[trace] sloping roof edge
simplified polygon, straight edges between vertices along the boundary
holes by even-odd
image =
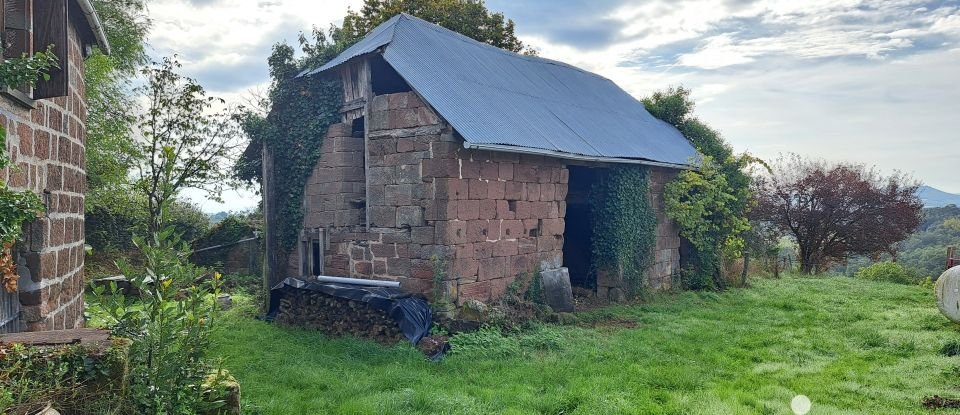
[[[478,143],[474,143],[464,140],[464,148],[471,149],[511,153],[536,155],[571,160],[604,163],[631,164],[670,168],[682,170],[693,170],[698,168],[701,162],[700,160],[691,160],[690,164],[679,164],[655,161],[646,159],[600,156],[593,156],[521,146]]]
[[[105,30],[95,9],[91,1],[92,0],[75,0],[83,13],[86,21],[95,39],[98,46],[104,54],[110,54],[111,48],[108,40],[106,36]]]
[[[318,74],[334,68],[354,58],[377,51],[380,48],[392,42],[395,28],[399,21],[407,15],[401,13],[386,21],[376,28],[361,40],[339,54],[333,59],[319,68],[311,69],[307,69],[298,74],[298,77],[308,76]]]

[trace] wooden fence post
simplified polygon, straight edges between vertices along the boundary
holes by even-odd
[[[955,262],[956,247],[954,246],[949,246],[947,249],[946,269],[950,269],[954,266]]]

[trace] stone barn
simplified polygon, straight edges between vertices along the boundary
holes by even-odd
[[[620,297],[618,277],[590,275],[590,223],[604,218],[590,218],[587,195],[596,172],[622,163],[646,166],[650,179],[649,198],[658,211],[654,260],[645,278],[652,289],[669,287],[679,272],[681,242],[677,227],[662,214],[662,186],[694,161],[698,154],[678,130],[648,114],[643,104],[606,78],[560,62],[507,52],[403,13],[382,24],[361,41],[325,65],[300,75],[338,77],[343,83],[342,123],[331,125],[326,136],[318,139],[322,155],[306,185],[300,249],[286,258],[268,259],[268,276],[274,284],[285,276],[323,275],[395,280],[408,290],[426,293],[433,291],[435,269],[446,270],[445,290],[453,301],[498,299],[519,275],[567,268],[573,285],[596,290],[600,297]],[[268,252],[277,252],[268,225],[280,220],[266,199]],[[270,164],[283,163],[265,152],[265,195],[270,192]]]
[[[3,87],[0,91],[0,123],[6,130],[6,149],[14,167],[3,169],[0,173],[10,188],[17,190],[28,189],[40,195],[46,207],[46,214],[26,227],[24,239],[14,247],[19,277],[17,292],[9,293],[0,288],[0,333],[27,330],[51,330],[83,326],[85,149],[86,99],[84,79],[84,60],[97,46],[105,53],[110,52],[106,36],[90,0],[3,0],[0,10],[0,22],[4,29],[4,59],[46,50],[51,44],[60,66],[51,70],[49,79],[40,79],[34,87]]]

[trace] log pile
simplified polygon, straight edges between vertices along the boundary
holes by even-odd
[[[313,291],[291,289],[286,291],[280,300],[276,322],[282,325],[299,326],[317,330],[329,336],[350,336],[369,339],[386,344],[394,344],[405,339],[396,322],[384,312],[376,309],[363,302],[340,298]]]

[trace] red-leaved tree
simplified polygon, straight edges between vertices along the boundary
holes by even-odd
[[[757,214],[765,220],[776,225],[796,239],[802,273],[821,272],[832,263],[856,254],[875,257],[888,252],[895,257],[895,244],[909,237],[921,221],[922,201],[915,195],[919,184],[906,175],[896,173],[890,176],[883,176],[874,169],[859,164],[843,163],[833,164],[792,155],[780,159],[773,167],[770,175],[760,179]]]

